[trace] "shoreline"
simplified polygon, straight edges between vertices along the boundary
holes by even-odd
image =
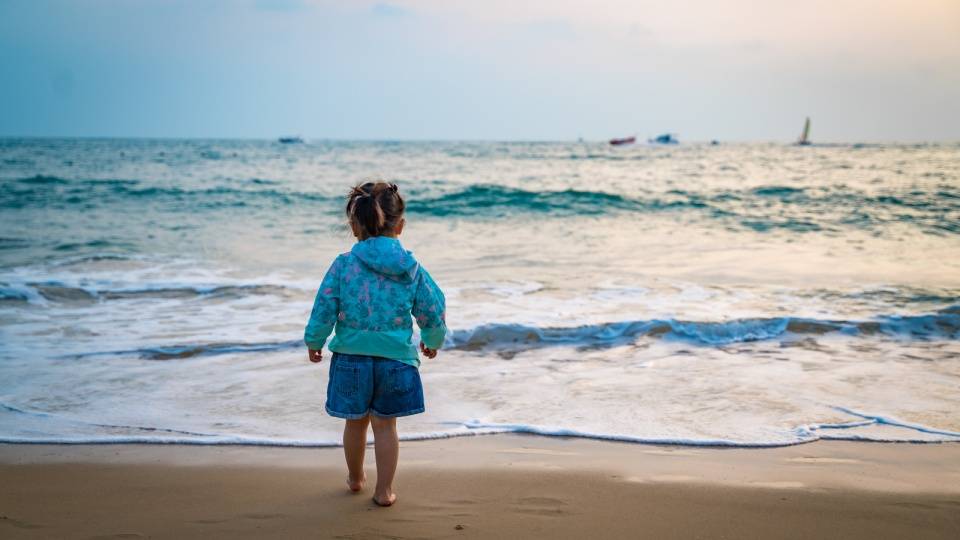
[[[805,440],[777,442],[744,442],[722,439],[663,439],[601,434],[558,428],[548,429],[535,426],[516,428],[514,424],[487,424],[469,423],[470,431],[400,434],[400,443],[414,443],[483,437],[503,437],[514,436],[566,440],[579,440],[636,446],[672,447],[696,449],[731,449],[754,450],[784,448],[817,443],[919,445],[931,445],[960,443],[960,433],[913,423],[846,410],[848,414],[861,417],[863,421],[834,424],[829,423],[811,424],[803,427],[812,431],[873,427],[913,431],[922,435],[930,434],[933,438],[885,438],[877,436],[827,436],[817,435]],[[0,437],[0,446],[78,446],[103,446],[232,447],[308,449],[342,448],[340,440],[322,441],[303,439],[280,439],[239,436],[194,434],[188,437],[106,436],[40,439]]]
[[[401,434],[399,440],[401,444],[421,443],[446,440],[512,436],[564,440],[592,441],[601,443],[641,447],[662,447],[713,450],[766,450],[810,445],[824,443],[916,446],[960,444],[960,436],[948,435],[951,439],[904,439],[819,437],[815,439],[780,443],[744,443],[722,440],[647,439],[585,434],[563,430],[564,434],[558,434],[548,430],[537,430],[483,431],[481,427],[474,432],[405,437]],[[337,448],[342,448],[342,442],[298,440],[288,441],[266,438],[262,439],[222,436],[210,438],[199,436],[177,439],[163,439],[135,436],[123,436],[112,438],[68,438],[61,440],[39,440],[0,437],[0,447],[144,447],[203,447],[319,450]],[[943,431],[917,430],[922,432],[939,435],[948,433]],[[367,445],[373,447],[372,437]]]
[[[371,485],[360,495],[350,495],[343,484],[345,474],[341,448],[295,448],[238,446],[0,444],[0,536],[13,538],[166,537],[186,538],[215,537],[309,536],[351,538],[490,538],[582,538],[586,536],[674,538],[705,537],[802,538],[816,536],[852,538],[956,538],[960,531],[960,444],[865,444],[843,441],[823,441],[778,448],[718,448],[640,444],[516,434],[403,442],[397,479],[398,505],[380,510],[370,502]],[[369,481],[376,481],[372,448],[365,463]]]

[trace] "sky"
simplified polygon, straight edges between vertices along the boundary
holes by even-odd
[[[590,0],[377,1],[349,0],[0,0],[0,136],[81,136],[270,138],[289,134],[330,139],[599,140],[617,136],[675,133],[683,140],[791,141],[799,135],[805,116],[811,116],[814,141],[960,141],[960,0]]]

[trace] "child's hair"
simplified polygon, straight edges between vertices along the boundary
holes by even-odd
[[[353,187],[350,193],[346,207],[346,213],[351,225],[361,241],[371,237],[381,236],[385,232],[391,231],[399,224],[405,209],[405,203],[398,191],[398,186],[392,183],[378,182],[367,182]]]

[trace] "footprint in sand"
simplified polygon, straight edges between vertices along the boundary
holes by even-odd
[[[434,504],[423,505],[422,508],[428,511],[447,511],[453,509],[458,509],[464,506],[469,506],[479,504],[480,501],[472,499],[452,499],[454,500],[440,501]]]
[[[567,506],[566,502],[560,499],[545,497],[527,497],[518,499],[518,503],[513,510],[518,513],[554,517],[564,516],[573,514],[570,511],[560,507]]]

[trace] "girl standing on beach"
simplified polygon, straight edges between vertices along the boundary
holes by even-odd
[[[412,340],[411,314],[421,330],[420,352],[433,359],[442,345],[446,331],[444,295],[429,274],[397,240],[404,227],[404,201],[394,183],[370,182],[353,188],[348,198],[346,211],[352,231],[357,240],[350,252],[338,255],[321,283],[305,332],[310,362],[322,361],[321,350],[328,336],[336,329],[328,348],[332,351],[326,406],[327,414],[347,420],[342,438],[349,475],[347,483],[351,491],[358,492],[364,487],[366,478],[363,468],[368,426],[373,425],[378,482],[372,499],[377,505],[390,506],[397,500],[392,485],[400,453],[395,418],[424,412],[424,396],[418,369],[420,361]]]

